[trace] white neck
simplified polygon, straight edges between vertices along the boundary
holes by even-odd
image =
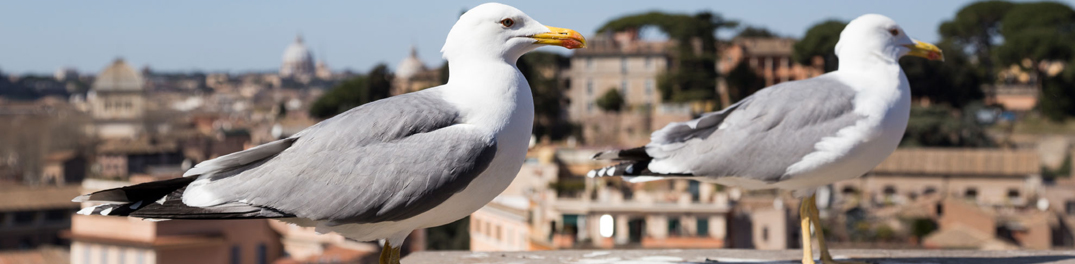
[[[460,109],[463,117],[463,123],[479,125],[481,127],[492,128],[498,131],[508,125],[509,121],[532,122],[533,116],[533,101],[529,85],[514,64],[495,60],[455,60],[449,62],[450,75],[448,83],[443,86],[445,99]],[[513,115],[521,115],[526,120],[511,120]]]

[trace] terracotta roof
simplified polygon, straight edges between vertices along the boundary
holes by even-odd
[[[80,186],[43,187],[13,186],[9,187],[0,188],[0,211],[38,210],[45,209],[78,209],[81,205],[70,201],[75,197],[80,195]]]
[[[957,225],[952,228],[939,230],[926,236],[923,240],[923,245],[929,248],[960,249],[997,250],[1014,249],[1018,249],[1018,246],[1012,244],[995,238],[990,235],[978,231],[961,225]]]
[[[874,169],[872,173],[938,174],[959,175],[987,175],[1023,176],[1041,173],[1039,158],[1036,152],[1031,150],[974,149],[973,149],[908,148],[910,149],[899,149]]]

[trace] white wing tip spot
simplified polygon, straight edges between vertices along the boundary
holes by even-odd
[[[592,178],[596,176],[596,172],[595,170],[591,170],[587,173],[587,177]]]
[[[86,215],[91,215],[96,206],[90,206],[92,207],[87,207],[80,209],[77,213],[77,214]]]
[[[109,207],[102,210],[100,214],[103,215],[108,215],[113,209],[113,207]]]
[[[606,172],[606,176],[614,176],[615,168],[609,168]]]

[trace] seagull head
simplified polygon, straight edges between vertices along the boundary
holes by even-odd
[[[840,35],[840,39],[836,46],[836,55],[842,60],[852,57],[868,57],[872,55],[878,55],[887,60],[895,62],[901,57],[906,55],[926,58],[930,60],[944,60],[942,51],[935,45],[913,39],[893,20],[882,15],[874,14],[867,14],[850,21]]]
[[[466,60],[473,59],[486,60],[490,59],[507,61],[514,64],[520,56],[543,45],[552,45],[561,46],[569,49],[582,48],[586,46],[586,42],[582,35],[573,30],[548,26],[543,25],[516,8],[507,5],[496,3],[486,3],[469,10],[460,17],[450,31],[441,52],[446,60]]]

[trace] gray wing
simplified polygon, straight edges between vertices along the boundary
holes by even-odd
[[[459,123],[459,111],[438,97],[439,90],[430,90],[396,96],[357,107],[296,134],[294,142],[278,153],[271,155],[253,151],[267,158],[234,167],[203,175],[183,194],[211,193],[216,203],[239,202],[275,210],[300,217],[342,223],[362,223],[404,220],[440,204],[452,194],[462,190],[487,167],[496,152],[495,139]],[[192,193],[196,185],[200,190]]]
[[[760,90],[755,94],[724,110],[708,114],[691,121],[671,124],[653,134],[652,142],[646,146],[646,152],[654,158],[648,166],[652,172],[667,174],[688,174],[713,177],[736,176],[771,182],[780,180],[787,168],[815,150],[815,144],[823,138],[835,135],[838,130],[853,124],[864,117],[853,112],[854,90],[831,75],[825,75],[814,78],[784,83]]]

